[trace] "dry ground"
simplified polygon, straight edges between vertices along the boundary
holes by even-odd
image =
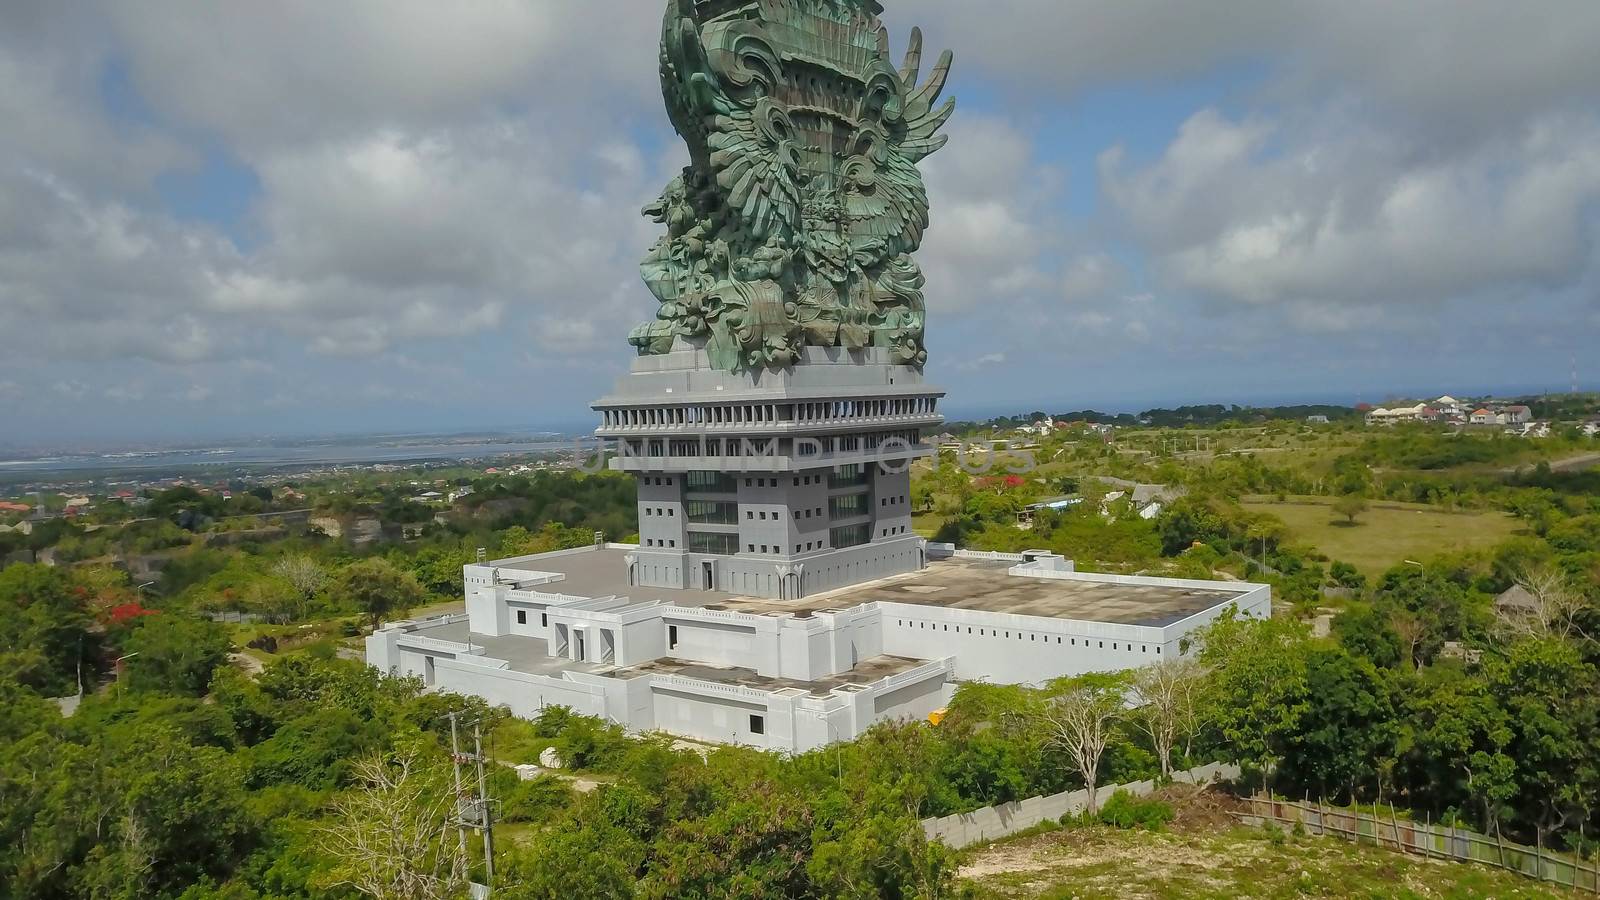
[[[1102,826],[1061,830],[972,850],[960,873],[982,898],[1086,898],[1276,898],[1299,897],[1439,898],[1565,898],[1579,895],[1489,867],[1429,860],[1331,838],[1300,836],[1237,825],[1230,801],[1210,793],[1190,796],[1186,788],[1173,795],[1180,813],[1167,832],[1124,831]]]

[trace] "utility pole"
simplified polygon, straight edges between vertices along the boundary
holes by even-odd
[[[494,876],[492,824],[492,812],[487,794],[484,759],[482,748],[481,723],[475,722],[473,727],[474,751],[477,773],[477,809],[482,825],[484,847],[486,884],[492,888]]]
[[[453,772],[455,811],[461,857],[464,861],[468,859],[466,832],[466,822],[463,814],[463,791],[460,767],[461,759],[457,726],[457,713],[453,711],[448,714],[451,731],[452,766]]]
[[[461,752],[457,713],[451,712],[448,717],[450,721],[455,810],[454,821],[457,826],[460,850],[463,860],[469,860],[466,835],[468,827],[483,834],[485,887],[492,888],[494,872],[491,804],[487,794],[487,783],[480,721],[473,724],[473,753]],[[462,765],[469,762],[475,764],[475,778],[469,787],[462,774]]]

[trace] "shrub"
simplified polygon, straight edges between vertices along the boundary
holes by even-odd
[[[594,717],[578,716],[571,719],[555,742],[565,767],[577,770],[611,771],[632,745],[621,726]]]
[[[1123,829],[1162,830],[1174,818],[1174,811],[1171,805],[1158,799],[1136,797],[1122,790],[1118,790],[1100,807],[1099,818],[1102,823]]]
[[[574,717],[572,710],[565,706],[550,706],[541,709],[535,720],[534,732],[537,737],[544,738],[558,738]]]

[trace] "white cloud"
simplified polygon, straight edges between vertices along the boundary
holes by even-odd
[[[232,2],[197,10],[182,0],[154,0],[134,5],[107,0],[101,9],[128,58],[130,71],[142,93],[189,123],[217,131],[243,146],[254,148],[368,133],[395,122],[434,123],[474,117],[494,104],[535,104],[547,109],[572,103],[575,110],[606,88],[641,98],[654,92],[655,54],[643,52],[659,29],[659,15],[638,15],[638,4],[629,0],[575,3],[564,0],[480,0],[465,5],[433,0],[289,0],[272,3]]]
[[[1062,275],[1062,295],[1069,305],[1100,300],[1125,282],[1126,274],[1121,265],[1103,251],[1083,255],[1070,262],[1065,268]]]
[[[1008,358],[1005,352],[992,352],[957,363],[955,367],[958,371],[973,372],[985,369],[1004,365]]]
[[[199,385],[242,407],[400,404],[527,376],[527,367],[596,379],[593,353],[625,358],[624,334],[654,311],[635,266],[659,230],[637,213],[685,157],[660,108],[655,71],[659,0],[488,0],[463,6],[424,0],[193,4],[23,3],[8,11],[0,45],[0,251],[0,333],[28,335],[0,358],[1,396],[33,403],[44,422],[62,406],[118,405],[132,418]],[[980,88],[949,125],[950,145],[925,163],[934,219],[922,253],[936,362],[954,345],[952,369],[1037,381],[1030,358],[1060,364],[1060,333],[1085,337],[1072,358],[1096,360],[1096,383],[1131,341],[1167,341],[1244,356],[1295,331],[1338,352],[1378,326],[1427,328],[1437,303],[1463,303],[1458,321],[1562,322],[1562,336],[1600,328],[1600,253],[1596,252],[1600,132],[1600,3],[1566,0],[1519,6],[1487,1],[1241,0],[1221,15],[1212,5],[1153,1],[1013,0],[1000,8],[958,0],[892,1],[889,16],[898,46],[913,19],[927,26],[930,44],[956,49],[954,93]],[[1162,93],[1180,79],[1218,108],[1195,111],[1166,148],[1145,147],[1144,108],[1102,125],[1133,143],[1103,155],[1098,173],[1068,173],[1056,163],[1071,99],[1099,85]],[[215,155],[249,172],[253,184],[215,186],[205,163]],[[213,193],[239,193],[236,219],[209,211]],[[202,200],[170,203],[172,175]],[[404,361],[449,359],[455,377]],[[375,370],[396,383],[362,389]],[[1081,179],[1098,176],[1099,194],[1089,198]],[[546,409],[573,401],[539,396]]]
[[[1600,74],[1600,5],[1588,0],[1545,0],[1527,5],[1491,0],[1303,0],[1235,0],[1225,7],[1168,0],[1010,0],[1002,6],[958,0],[927,0],[890,6],[898,32],[920,21],[933,43],[955,46],[958,67],[1004,78],[1010,91],[1037,97],[1129,81],[1145,82],[1196,75],[1224,66],[1267,68],[1274,76],[1265,94],[1278,101],[1298,104],[1337,96],[1357,98],[1388,119],[1424,126],[1443,143],[1493,132],[1552,105],[1592,102]]]
[[[918,257],[929,279],[929,307],[940,313],[961,311],[1048,289],[1052,278],[1043,254],[1062,240],[1051,203],[1059,193],[1061,175],[1035,161],[1033,141],[1009,121],[968,113],[947,126],[951,143],[922,163],[932,206],[932,224]]]
[[[1314,308],[1326,304],[1418,304],[1473,297],[1528,285],[1551,289],[1572,288],[1585,278],[1596,256],[1587,218],[1600,204],[1600,117],[1549,115],[1502,137],[1451,156],[1420,154],[1398,138],[1349,126],[1310,132],[1261,120],[1233,121],[1210,109],[1192,116],[1160,158],[1143,167],[1128,165],[1117,150],[1103,155],[1100,174],[1108,196],[1173,284],[1232,302],[1254,305],[1297,304],[1296,316],[1327,331],[1336,316]]]

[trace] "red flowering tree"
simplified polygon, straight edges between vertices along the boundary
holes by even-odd
[[[109,625],[116,626],[125,625],[144,616],[156,615],[159,611],[145,608],[137,601],[133,601],[110,608],[106,618]]]

